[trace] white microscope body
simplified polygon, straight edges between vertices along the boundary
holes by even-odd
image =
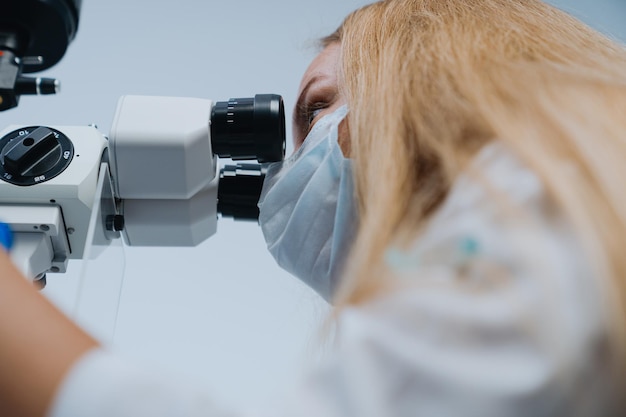
[[[123,236],[126,244],[132,246],[195,246],[217,232],[218,205],[222,214],[237,216],[238,212],[254,213],[262,181],[262,168],[249,170],[240,182],[233,182],[235,170],[226,170],[220,175],[218,156],[236,159],[257,159],[260,163],[283,159],[285,143],[283,99],[275,95],[258,95],[253,99],[232,99],[227,102],[213,102],[207,99],[141,96],[125,96],[120,99],[108,139],[94,127],[58,126],[8,127],[0,133],[0,221],[10,224],[15,236],[11,257],[26,276],[36,280],[44,278],[47,272],[65,272],[69,259],[83,259],[90,239],[99,239],[101,244]],[[97,229],[93,238],[89,227]]]
[[[210,137],[210,125],[212,104],[210,100],[187,98],[127,96],[120,99],[110,134],[109,152],[113,177],[115,178],[115,195],[122,201],[125,223],[124,234],[125,240],[129,245],[142,246],[196,246],[216,232],[217,222],[217,195],[219,176],[217,158],[213,153]]]

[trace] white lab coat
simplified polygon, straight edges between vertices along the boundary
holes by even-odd
[[[56,396],[49,417],[215,417],[238,416],[365,417],[426,416],[430,417],[579,416],[613,416],[606,358],[601,354],[606,342],[604,302],[585,253],[567,222],[548,199],[540,181],[500,144],[489,145],[480,152],[468,173],[458,179],[448,197],[422,235],[409,250],[390,249],[386,257],[401,283],[400,289],[361,306],[345,309],[338,319],[337,348],[324,364],[306,377],[280,411],[253,414],[219,409],[210,394],[174,383],[153,369],[142,369],[102,349],[88,353],[73,367]]]

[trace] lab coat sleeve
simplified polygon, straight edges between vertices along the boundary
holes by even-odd
[[[208,416],[227,416],[227,414],[217,412],[213,403],[193,385],[174,384],[162,373],[148,367],[143,367],[103,349],[94,349],[83,356],[71,369],[60,389],[49,413],[50,417],[137,417],[144,416],[157,417],[174,416],[185,417]]]

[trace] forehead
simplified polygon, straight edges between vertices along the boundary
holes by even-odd
[[[300,90],[311,80],[318,77],[336,80],[340,55],[340,46],[337,42],[328,46],[319,53],[311,63],[305,72],[300,86]]]

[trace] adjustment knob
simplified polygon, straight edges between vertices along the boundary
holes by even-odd
[[[46,181],[60,174],[69,164],[73,155],[73,146],[67,137],[57,130],[46,127],[29,127],[12,132],[0,139],[0,178],[13,184],[26,186]]]
[[[8,143],[2,151],[0,158],[7,172],[15,176],[34,175],[39,175],[48,171],[58,163],[61,158],[61,147],[53,132],[49,129],[41,126],[31,133],[14,139]]]

